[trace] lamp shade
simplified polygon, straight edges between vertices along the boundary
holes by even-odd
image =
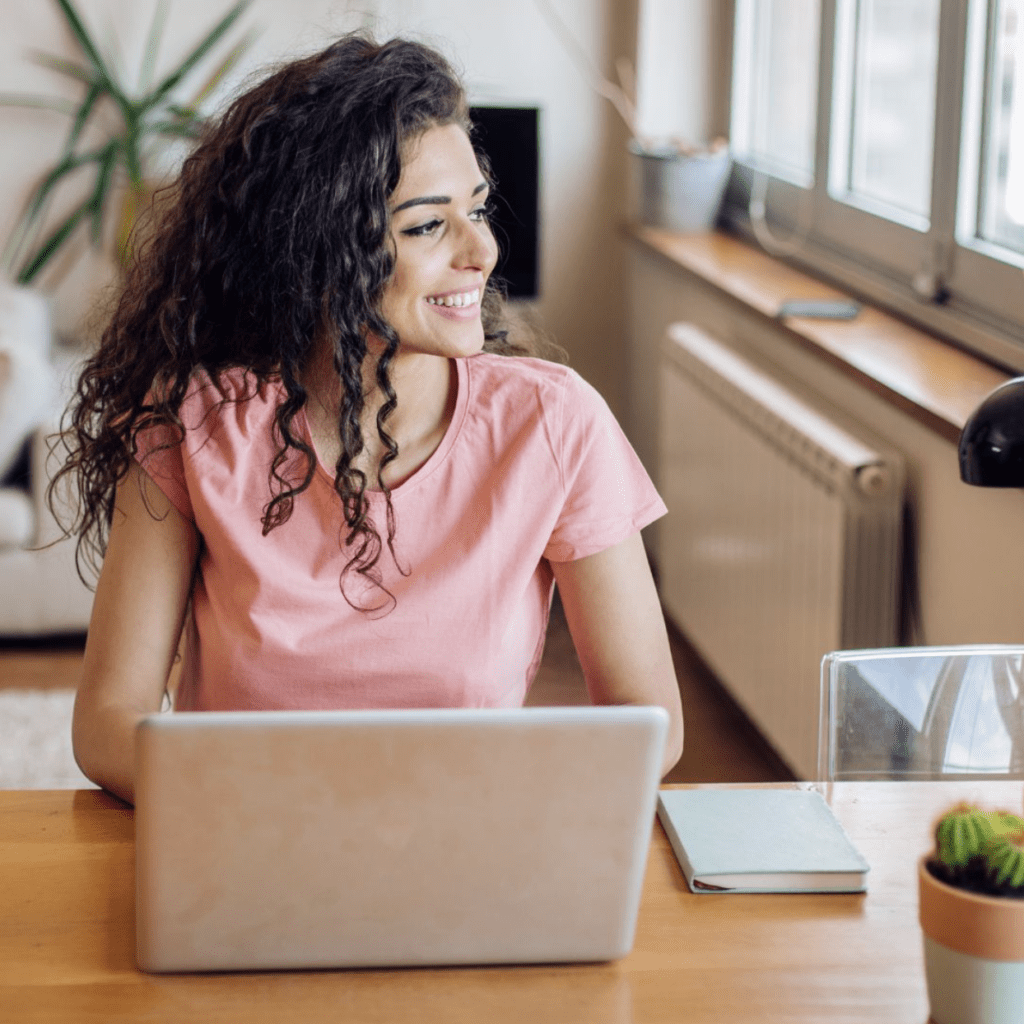
[[[970,416],[961,434],[959,445],[960,478],[966,483],[978,486],[1024,488],[1024,377],[1018,377],[1004,383],[987,396]]]

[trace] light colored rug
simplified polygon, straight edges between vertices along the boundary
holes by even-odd
[[[74,696],[74,690],[12,690],[0,690],[0,789],[35,789],[96,788],[79,770],[74,760],[71,744],[71,719]]]

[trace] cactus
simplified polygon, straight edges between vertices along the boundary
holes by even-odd
[[[954,875],[966,868],[973,858],[981,853],[983,844],[997,833],[991,816],[970,804],[962,803],[945,814],[939,821],[935,829],[936,849],[936,859],[948,872]]]
[[[988,812],[968,803],[961,803],[942,816],[935,826],[935,852],[928,861],[928,867],[933,875],[948,884],[984,894],[1024,898],[1024,821],[1020,816],[1001,810]]]
[[[995,811],[988,814],[989,818],[996,835],[1024,830],[1024,821],[1018,815],[1005,811]]]
[[[982,854],[987,879],[994,892],[1024,896],[1024,826],[1016,830],[998,833],[984,843]]]

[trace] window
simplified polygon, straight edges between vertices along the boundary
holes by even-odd
[[[880,0],[865,0],[845,8],[852,16],[837,35],[837,45],[851,55],[843,79],[834,74],[835,93],[833,146],[837,157],[829,162],[834,195],[883,211],[882,215],[926,231],[930,208],[940,0],[903,0],[899,4]]]
[[[738,177],[748,188],[732,189],[726,215],[751,228],[767,249],[814,266],[863,294],[1011,368],[1024,371],[1024,67],[1024,0],[737,0],[734,31],[731,136]]]
[[[1020,0],[1001,0],[992,43],[991,75],[985,105],[985,135],[983,143],[983,168],[979,196],[980,238],[1024,256],[1024,2]]]
[[[741,139],[742,148],[759,163],[796,182],[809,185],[813,177],[815,128],[819,0],[768,0],[751,6],[748,16],[741,19],[737,27],[745,34],[738,38],[738,46],[751,55],[749,62],[736,62],[737,98],[733,118],[733,134]]]

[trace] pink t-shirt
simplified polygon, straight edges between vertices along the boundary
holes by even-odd
[[[181,408],[186,438],[173,448],[152,452],[163,427],[140,437],[140,463],[180,512],[196,525],[203,539],[177,708],[190,710],[520,706],[536,671],[543,647],[554,577],[549,562],[576,560],[624,540],[665,512],[665,506],[601,396],[571,369],[544,361],[484,354],[457,361],[458,392],[454,417],[439,447],[416,473],[392,491],[399,570],[385,547],[377,567],[396,602],[388,614],[368,615],[347,604],[338,584],[348,558],[339,543],[342,519],[331,472],[321,465],[285,523],[262,536],[261,516],[269,497],[268,470],[275,452],[272,418],[285,390],[271,383],[250,399],[220,405],[220,392],[208,382],[194,384]],[[255,391],[239,370],[225,375],[222,382],[229,397]],[[369,493],[377,531],[386,537],[383,494]],[[294,424],[310,440],[303,412]]]

